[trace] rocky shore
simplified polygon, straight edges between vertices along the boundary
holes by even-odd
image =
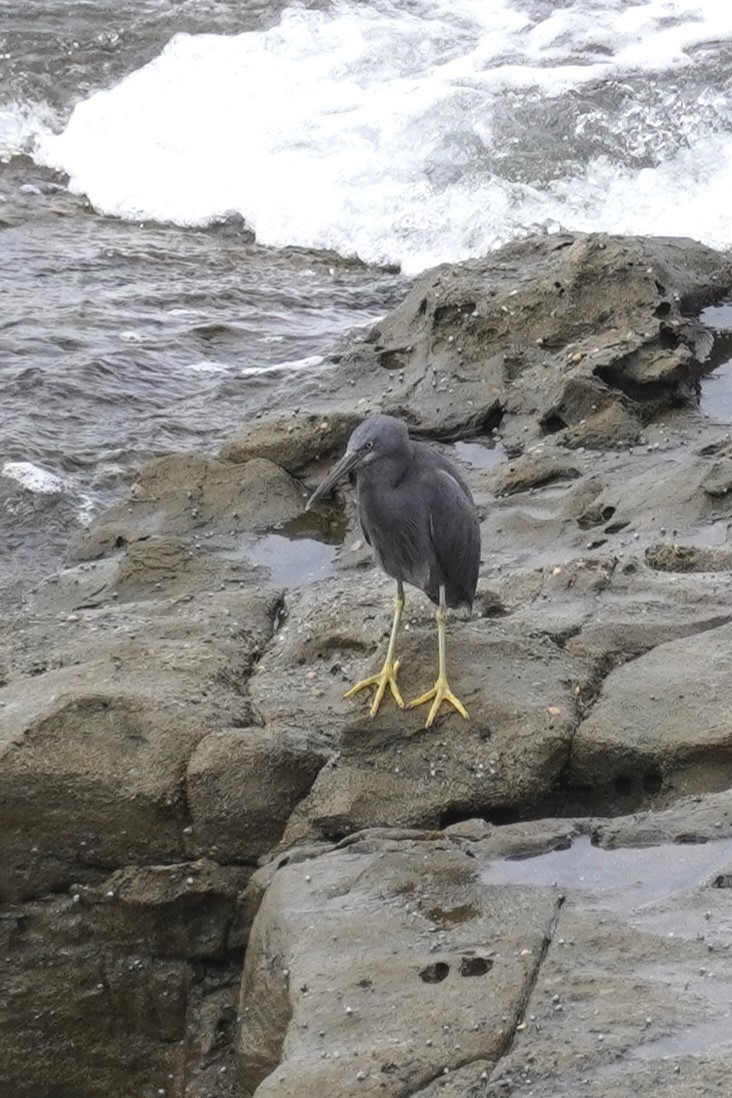
[[[415,281],[401,305],[291,402],[254,416],[215,456],[179,455],[145,465],[128,497],[70,540],[64,567],[38,584],[2,624],[0,658],[0,930],[3,964],[0,1004],[1,1098],[210,1098],[357,1094],[402,1097],[728,1095],[732,1062],[732,582],[732,441],[727,426],[698,410],[699,386],[720,355],[721,342],[699,314],[732,294],[732,259],[691,241],[559,234],[523,240],[481,260],[434,269]],[[347,491],[315,515],[302,513],[308,490],[340,452],[355,422],[377,408],[404,417],[415,434],[447,446],[470,480],[481,516],[483,560],[474,616],[449,622],[450,679],[472,716],[469,725],[446,712],[425,732],[422,713],[341,701],[344,688],[375,666],[390,623],[391,583],[373,567]],[[419,592],[408,592],[400,680],[407,698],[431,685],[436,658],[432,608]],[[283,569],[285,538],[297,547]]]

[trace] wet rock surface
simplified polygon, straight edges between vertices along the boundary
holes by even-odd
[[[243,1094],[343,1093],[358,1083],[367,1094],[574,1094],[655,1093],[668,1083],[674,1093],[724,1093],[724,1074],[729,1062],[727,1001],[732,973],[729,956],[730,910],[719,883],[732,854],[730,837],[704,845],[603,850],[578,832],[592,828],[591,820],[562,826],[543,821],[556,851],[527,858],[527,846],[536,838],[517,826],[501,828],[499,859],[492,829],[474,828],[471,838],[449,831],[422,835],[366,832],[300,863],[274,870],[252,929],[242,986],[239,1056]]]
[[[729,732],[732,607],[728,539],[732,505],[728,426],[699,414],[695,396],[715,350],[698,312],[732,290],[732,263],[694,242],[565,235],[525,240],[481,261],[438,269],[417,279],[404,302],[348,353],[330,379],[305,382],[292,408],[265,411],[213,456],[168,457],[145,465],[127,497],[69,543],[66,567],[40,583],[0,625],[0,918],[6,985],[0,1022],[0,1088],[14,1094],[214,1096],[329,1093],[449,1095],[726,1094],[729,1022],[732,739]],[[345,703],[342,692],[379,666],[389,629],[393,586],[371,563],[347,488],[303,519],[303,501],[358,419],[377,407],[400,415],[461,463],[482,517],[483,561],[473,617],[448,623],[448,670],[471,721],[445,711],[427,732],[422,710],[401,712],[388,699],[372,720],[365,694]],[[399,642],[401,689],[408,700],[431,686],[437,669],[434,607],[410,589]],[[295,546],[282,583],[281,546]]]

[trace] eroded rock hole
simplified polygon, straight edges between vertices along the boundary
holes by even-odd
[[[468,820],[475,818],[476,813],[467,812],[464,810],[457,809],[447,811],[442,814],[439,821],[439,829],[442,830],[453,825],[462,823]]]
[[[541,428],[544,434],[551,434],[559,432],[567,427],[567,423],[563,420],[561,416],[556,413],[549,413],[541,422]]]
[[[490,434],[493,430],[497,430],[501,426],[504,416],[504,407],[499,404],[494,404],[489,408],[484,417],[481,424],[481,431]]]
[[[348,828],[335,822],[325,820],[320,822],[320,831],[322,836],[325,841],[337,844],[344,840],[350,832]]]
[[[663,318],[669,315],[671,311],[671,304],[667,301],[662,301],[654,310],[654,315],[659,318]]]
[[[661,346],[665,349],[673,350],[677,348],[681,341],[679,334],[667,325],[662,323],[659,327],[659,338]]]
[[[663,783],[662,775],[657,769],[652,769],[643,774],[642,781],[642,786],[645,792],[652,794],[656,794],[661,790]]]
[[[232,1008],[225,1008],[216,1022],[213,1043],[213,1049],[227,1048],[232,1044],[234,1035],[234,1029],[236,1021],[236,1011]]]
[[[633,785],[632,780],[629,775],[618,775],[614,782],[614,787],[617,794],[621,796],[629,796],[632,792]]]
[[[466,977],[482,976],[489,972],[493,965],[493,961],[489,959],[477,956],[473,957],[469,956],[462,956],[460,966],[460,975]]]
[[[518,808],[505,806],[481,815],[487,822],[497,826],[508,824],[512,824],[520,822],[522,818],[522,814]]]
[[[404,348],[385,349],[379,356],[379,365],[385,369],[392,371],[395,370],[404,370],[408,364],[409,360],[408,354]]]
[[[419,972],[419,977],[423,982],[433,984],[441,982],[449,975],[449,965],[445,962],[437,962],[427,966]]]

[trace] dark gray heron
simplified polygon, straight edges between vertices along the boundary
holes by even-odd
[[[342,479],[350,474],[355,483],[359,520],[365,538],[384,572],[396,580],[397,590],[393,623],[382,671],[355,684],[344,696],[348,698],[368,687],[377,687],[370,712],[374,717],[388,687],[398,707],[405,706],[395,678],[401,662],[394,659],[398,631],[404,604],[404,583],[420,588],[437,607],[438,649],[438,674],[434,687],[408,704],[408,709],[432,701],[425,727],[430,727],[444,701],[452,706],[467,720],[469,715],[459,699],[452,693],[446,676],[445,608],[472,606],[477,584],[481,550],[479,525],[470,489],[458,469],[450,461],[424,443],[410,440],[405,423],[387,415],[373,415],[352,432],[345,454],[306,502],[306,510],[328,493]]]

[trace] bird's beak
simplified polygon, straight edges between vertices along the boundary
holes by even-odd
[[[313,505],[326,495],[360,463],[361,455],[356,451],[347,451],[343,457],[335,466],[310,496],[306,504],[305,510],[309,510]]]

